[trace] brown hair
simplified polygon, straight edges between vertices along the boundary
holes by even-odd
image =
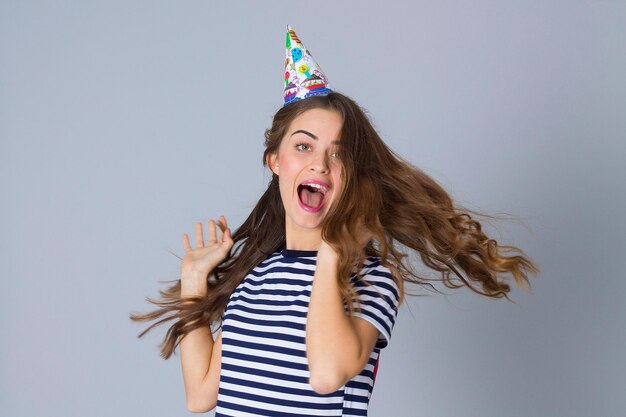
[[[418,168],[405,161],[387,147],[375,130],[362,108],[350,98],[336,91],[327,95],[310,97],[282,107],[274,116],[271,128],[266,130],[263,165],[267,166],[267,155],[276,152],[293,119],[309,109],[320,108],[336,111],[343,117],[340,158],[343,165],[343,190],[335,204],[330,208],[322,224],[322,237],[340,254],[339,275],[341,294],[349,309],[353,311],[354,291],[349,277],[362,266],[366,256],[380,256],[382,264],[390,269],[400,292],[400,304],[405,298],[404,281],[428,286],[438,292],[429,282],[434,280],[418,275],[403,259],[408,256],[399,249],[403,247],[418,253],[424,265],[441,273],[441,280],[447,288],[469,287],[472,291],[488,297],[509,299],[510,286],[499,277],[497,273],[510,273],[520,288],[531,287],[526,272],[537,274],[540,270],[520,249],[510,246],[500,246],[482,231],[481,224],[470,215],[496,217],[456,206],[449,195],[440,185]],[[279,190],[278,176],[274,173],[267,189],[243,224],[232,235],[234,243],[230,253],[215,270],[216,279],[208,279],[208,291],[206,297],[180,297],[180,280],[165,291],[160,290],[161,300],[146,299],[161,308],[145,314],[131,313],[131,320],[148,321],[161,318],[142,332],[139,337],[161,323],[177,319],[168,330],[161,346],[161,357],[169,358],[184,335],[199,327],[221,324],[225,308],[231,294],[249,272],[262,261],[285,245],[285,213]],[[354,237],[362,219],[374,236],[365,248],[360,248]],[[518,252],[519,256],[504,256],[506,252]],[[454,283],[455,277],[462,282]]]

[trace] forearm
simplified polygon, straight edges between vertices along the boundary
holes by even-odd
[[[202,396],[204,386],[208,377],[211,358],[214,342],[209,327],[201,327],[192,331],[185,335],[179,344],[180,348],[181,364],[185,388],[187,403],[191,403],[197,398]]]
[[[196,405],[199,400],[205,396],[206,385],[210,367],[212,354],[214,343],[210,328],[208,326],[204,326],[187,333],[179,343],[180,349],[181,365],[185,388],[187,403],[190,410],[201,406]],[[190,296],[201,296],[205,295],[207,290],[206,277],[197,276],[193,277],[187,276],[181,280],[181,297]]]
[[[311,384],[314,388],[318,387],[320,391],[326,392],[332,387],[341,386],[351,377],[350,370],[354,369],[361,355],[361,345],[355,327],[345,312],[337,278],[338,262],[335,254],[318,253],[318,262],[313,282],[312,291],[307,317],[306,332],[306,347],[311,377]]]

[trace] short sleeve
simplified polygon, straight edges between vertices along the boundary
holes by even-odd
[[[379,330],[379,336],[375,348],[381,349],[387,346],[390,340],[392,330],[396,320],[399,301],[399,294],[398,287],[394,280],[390,269],[381,264],[380,259],[375,257],[368,257],[360,271],[361,278],[352,277],[352,283],[356,292],[357,297],[360,302],[361,311],[359,311],[359,305],[355,303],[355,309],[353,316],[367,320]]]

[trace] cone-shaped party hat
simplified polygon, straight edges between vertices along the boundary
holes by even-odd
[[[285,80],[284,91],[284,105],[288,104],[292,102],[316,95],[325,95],[331,93],[332,89],[320,67],[315,61],[310,53],[304,46],[292,28],[288,24],[286,38]]]

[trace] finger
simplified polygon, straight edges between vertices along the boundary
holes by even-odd
[[[230,228],[227,228],[225,233],[224,236],[224,241],[229,242],[227,243],[232,243],[233,241],[231,232]]]
[[[210,219],[208,225],[209,223],[209,234],[208,236],[209,240],[209,244],[217,242],[216,231],[216,225],[214,221],[215,220]]]
[[[223,243],[224,241],[225,234],[227,230],[228,229],[226,220],[224,216],[222,216],[224,215],[220,216],[220,223],[221,235],[220,239]]]
[[[203,223],[200,222],[196,223],[196,240],[197,248],[198,248],[204,247],[204,241],[202,224]]]
[[[186,252],[190,251],[192,250],[188,234],[185,233],[183,236],[183,245]]]
[[[222,214],[219,218],[219,224],[221,232],[224,233],[227,227],[227,223],[225,218]]]
[[[223,242],[224,240],[224,233],[226,233],[226,229],[228,229],[228,222],[226,221],[226,217],[222,216],[220,216],[220,230],[222,231],[220,240]]]

